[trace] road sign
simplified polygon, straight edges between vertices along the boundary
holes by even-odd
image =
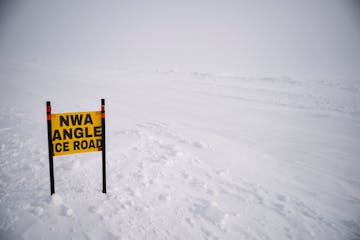
[[[54,179],[53,160],[54,156],[97,151],[102,151],[102,163],[103,185],[103,193],[106,193],[106,163],[105,140],[105,100],[101,98],[101,111],[81,112],[75,112],[51,114],[51,106],[50,101],[46,103],[47,116],[48,136],[49,161],[50,175],[50,186],[51,194],[55,193]]]
[[[101,115],[101,111],[95,111],[91,112],[78,112],[54,114],[51,114],[52,135],[53,155],[55,156],[78,153],[87,152],[98,151],[102,151],[102,136]]]

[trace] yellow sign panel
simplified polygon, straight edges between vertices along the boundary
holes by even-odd
[[[51,114],[51,137],[53,149],[53,155],[55,156],[78,153],[86,152],[101,151],[102,143],[102,124],[101,111],[94,111],[90,112],[78,112],[54,114]]]

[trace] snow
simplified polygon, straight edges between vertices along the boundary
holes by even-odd
[[[312,1],[145,1],[109,1],[105,4],[99,1],[0,1],[0,239],[77,239],[295,239],[360,240],[360,84],[359,5],[353,1],[324,0]],[[100,110],[100,98],[106,98],[107,170],[107,194],[102,194],[101,156],[99,152],[54,157],[55,194],[50,197],[50,190],[45,101],[51,100],[53,113]]]
[[[360,238],[360,165],[358,161],[360,132],[360,83],[355,79],[308,79],[285,77],[247,77],[217,73],[184,72],[172,69],[164,71],[139,69],[123,66],[94,67],[50,64],[35,62],[13,63],[3,61],[0,67],[1,95],[0,116],[0,239],[356,239]],[[101,97],[106,98],[107,116],[107,194],[101,193],[101,153],[91,153],[54,157],[55,194],[50,197],[45,106],[45,100],[52,100],[52,112],[99,110]]]

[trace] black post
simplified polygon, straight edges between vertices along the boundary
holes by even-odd
[[[106,149],[105,132],[105,99],[101,99],[101,108],[102,126],[102,168],[103,186],[103,193],[106,193]]]
[[[53,150],[51,132],[52,132],[51,125],[51,106],[50,101],[48,101],[46,102],[47,120],[48,139],[48,143],[49,161],[50,179],[50,187],[51,195],[55,193],[54,179],[53,160]]]

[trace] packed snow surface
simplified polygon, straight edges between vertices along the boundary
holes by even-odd
[[[94,67],[55,65],[34,62],[23,64],[1,63],[0,68],[1,96],[0,117],[0,239],[248,239],[360,239],[360,85],[358,79],[309,79],[286,77],[263,77],[235,76],[218,73],[187,72],[157,69],[152,70],[121,67]],[[51,100],[53,113],[100,110],[100,98],[106,98],[107,174],[107,194],[101,193],[101,153],[91,153],[54,157],[55,194],[50,198],[45,102]]]

